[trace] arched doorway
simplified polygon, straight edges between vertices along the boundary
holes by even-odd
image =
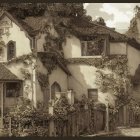
[[[56,82],[54,82],[51,87],[51,99],[54,100],[55,98],[56,91],[57,92],[61,92],[61,88],[59,84]]]

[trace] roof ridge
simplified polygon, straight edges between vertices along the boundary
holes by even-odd
[[[17,19],[16,17],[11,14],[7,11],[6,10],[4,11],[3,12],[0,17],[1,18],[5,13],[7,17],[8,15],[8,19],[9,17],[11,21],[12,20],[16,25],[17,23],[17,25],[20,29],[25,31],[26,34],[27,32],[28,37],[31,38],[31,37],[27,31]]]
[[[93,21],[89,21],[90,23],[96,25],[96,26],[100,26],[111,31],[115,33],[117,33],[121,35],[123,35],[128,38],[125,34],[123,34],[111,29],[110,27],[101,25],[99,24],[94,23]]]

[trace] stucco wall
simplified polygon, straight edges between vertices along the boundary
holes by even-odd
[[[67,38],[69,37],[66,38],[66,43],[63,44],[64,57],[66,58],[70,58],[81,57],[81,44],[79,40],[80,39],[75,38],[77,37],[72,36],[71,37]]]
[[[59,67],[56,68],[58,69],[54,69],[49,77],[49,79],[50,87],[56,80],[57,84],[58,82],[61,88],[62,93],[63,92],[67,91],[67,82],[68,84],[67,79],[67,74]]]
[[[68,85],[67,75],[58,65],[57,68],[53,70],[49,76],[49,88],[50,90],[51,88],[51,85],[55,82],[56,82],[60,85],[61,89],[62,93],[63,92],[67,91]],[[43,93],[39,84],[38,80],[35,82],[37,82],[36,87],[37,85],[37,89],[36,93],[37,91],[37,95],[36,97],[38,101],[43,101],[43,99],[44,101],[43,96],[44,98]],[[38,68],[38,72],[40,72],[47,75],[48,72],[46,68],[45,68],[40,60],[37,61]],[[50,93],[45,93],[48,94],[50,94],[46,97],[50,96],[51,93],[51,89],[49,92]]]
[[[126,43],[120,43],[114,42],[116,43],[110,43],[110,54],[118,54],[122,55],[125,54],[126,56],[127,50]]]
[[[10,32],[9,36],[5,35],[6,34],[2,35],[2,40],[6,43],[4,44],[7,45],[8,42],[11,41],[11,40],[16,42],[16,57],[21,56],[25,54],[31,53],[31,43],[30,45],[31,41],[30,40],[26,35],[24,31],[20,31],[22,30],[13,22],[7,17],[6,16],[0,21],[9,21],[7,22],[11,23],[11,27],[9,29],[9,34]],[[7,46],[6,46],[4,48],[4,54],[3,59],[0,60],[2,61],[6,61],[7,59]]]
[[[31,77],[30,79],[26,79],[25,81],[25,76],[26,75],[22,74],[21,69],[27,70],[31,75],[32,73],[32,66],[31,65],[27,66],[26,66],[22,63],[12,63],[8,65],[7,64],[7,68],[21,80],[23,81],[23,96],[27,98],[32,99],[32,92],[31,81]]]
[[[43,44],[45,43],[45,36],[47,35],[43,34],[41,34],[38,36],[37,43],[37,51],[40,52],[44,52]]]
[[[82,56],[81,53],[81,44],[79,39],[74,36],[70,36],[72,37],[67,38],[69,37],[66,38],[66,43],[63,44],[64,57],[67,58],[77,58],[75,57],[79,58],[80,57],[85,58],[100,57],[98,56]],[[122,54],[120,55],[125,54],[127,53],[127,50],[126,43],[111,42],[109,45],[110,47],[110,54]]]
[[[128,60],[128,64],[131,75],[134,75],[136,70],[137,69],[139,64],[140,64],[140,50],[138,50],[133,47],[131,47],[128,43],[127,45],[128,49],[127,54]]]
[[[128,47],[128,56],[127,54],[128,58],[128,64],[130,73],[132,76],[135,75],[135,71],[136,71],[140,63],[140,50],[138,50],[134,48],[129,45],[127,45]],[[133,97],[135,97],[138,101],[140,98],[140,82],[139,85],[133,88],[132,93],[133,93]]]
[[[107,102],[106,99],[109,99],[109,101],[113,106],[115,102],[114,101],[114,96],[112,94],[108,93],[102,93],[98,88],[95,81],[96,81],[96,70],[98,69],[92,66],[84,65],[77,65],[71,64],[69,65],[68,66],[68,67],[70,71],[72,74],[73,75],[69,77],[68,82],[69,84],[68,85],[69,89],[73,89],[75,93],[75,97],[79,99],[81,99],[81,98],[84,93],[87,97],[88,95],[88,89],[96,89],[97,87],[98,91],[98,101],[103,102],[101,103],[105,103]]]
[[[138,32],[137,36],[137,40],[139,41],[140,44],[140,19],[138,17],[136,20],[137,24],[136,23],[137,26]]]

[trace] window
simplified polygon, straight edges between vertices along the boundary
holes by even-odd
[[[16,53],[16,49],[15,42],[14,41],[10,41],[7,46],[7,59],[9,60],[15,57]]]
[[[2,58],[3,54],[3,49],[4,48],[0,47],[0,58]]]
[[[92,41],[81,41],[81,44],[82,56],[93,56],[102,55],[104,51],[104,46],[105,42],[104,44],[105,40],[106,39],[96,39],[95,41],[95,39]]]
[[[61,88],[59,84],[56,82],[54,82],[51,87],[51,99],[55,99],[56,93],[57,92],[61,92]]]
[[[93,99],[94,101],[98,101],[98,90],[96,89],[88,89],[88,97],[89,99]]]
[[[19,89],[19,84],[17,83],[12,82],[14,83],[6,83],[6,97],[19,97],[20,87]]]

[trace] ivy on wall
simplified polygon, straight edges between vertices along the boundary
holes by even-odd
[[[96,75],[96,83],[99,89],[104,93],[108,92],[113,94],[116,96],[118,104],[117,105],[113,110],[114,113],[112,114],[113,118],[117,112],[118,112],[119,108],[129,103],[129,96],[128,91],[129,93],[129,87],[130,89],[132,85],[131,80],[131,78],[127,64],[127,56],[125,55],[113,55],[115,56],[110,56],[99,58],[70,58],[66,60],[68,64],[82,65],[86,65],[93,66],[97,68]],[[110,117],[110,120],[112,120],[112,117]],[[107,70],[108,72],[108,73],[106,72]]]
[[[37,78],[40,85],[42,91],[44,92],[45,89],[49,87],[49,83],[48,74],[44,74],[40,72],[37,72]]]
[[[36,58],[35,52],[34,54],[32,51],[32,53],[20,56],[12,59],[6,62],[3,63],[7,65],[8,65],[12,63],[22,63],[26,65],[26,66],[31,64],[34,62],[32,60]]]

